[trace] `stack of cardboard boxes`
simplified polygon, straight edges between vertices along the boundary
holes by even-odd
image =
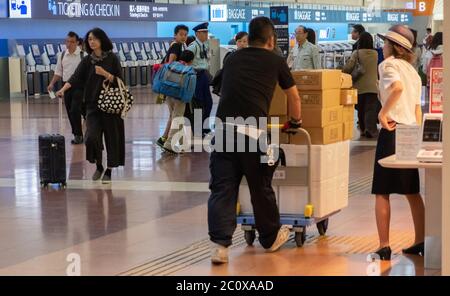
[[[288,106],[287,97],[285,93],[279,85],[277,85],[272,99],[271,104],[269,111],[269,115],[268,124],[283,124],[288,121]],[[289,138],[288,134],[283,133],[279,133],[279,143],[285,144],[289,143]],[[274,119],[278,119],[278,122],[274,122]]]
[[[354,120],[354,106],[357,100],[357,91],[352,89],[352,83],[351,76],[344,74],[339,70],[314,70],[312,71],[300,71],[292,73],[297,85],[302,101],[302,127],[308,131],[311,137],[312,143],[311,151],[312,163],[310,164],[312,177],[309,193],[305,183],[306,171],[296,169],[308,166],[308,162],[306,143],[304,136],[300,134],[290,136],[281,140],[280,145],[286,156],[286,167],[278,167],[274,176],[273,185],[280,213],[285,214],[302,214],[305,206],[308,202],[308,194],[314,207],[314,217],[323,217],[348,206],[349,162],[350,140],[352,136]],[[271,105],[270,115],[280,117],[280,124],[287,120],[287,98],[278,87]],[[250,198],[248,187],[245,182],[240,186],[239,198],[241,206],[241,213],[252,213]]]
[[[341,100],[340,104],[343,105],[343,140],[351,140],[353,137],[354,120],[355,106],[357,103],[358,96],[358,92],[356,89],[352,89],[352,77],[347,74],[342,74],[341,96]]]

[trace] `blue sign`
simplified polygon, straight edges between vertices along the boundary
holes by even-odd
[[[12,18],[31,18],[32,16],[32,11],[31,0],[10,0],[9,7],[9,17]]]
[[[274,24],[277,40],[277,44],[281,50],[284,56],[287,57],[289,53],[289,45],[290,41],[289,36],[289,8],[286,6],[278,6],[276,7],[270,7],[270,18]]]
[[[7,18],[8,16],[8,5],[7,0],[0,0],[0,18]]]
[[[83,20],[87,19],[118,20],[132,20],[155,21],[208,21],[209,17],[209,5],[158,4],[145,2],[108,1],[98,0],[32,0],[33,18],[50,19],[79,19]],[[18,2],[22,0],[14,0]]]

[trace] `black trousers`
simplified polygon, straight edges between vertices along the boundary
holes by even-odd
[[[83,136],[82,127],[82,123],[81,119],[83,111],[83,89],[69,89],[66,93],[65,91],[64,100],[65,104],[67,113],[71,126],[72,130],[72,134],[75,136]]]
[[[377,131],[377,123],[379,108],[379,104],[378,95],[374,93],[368,93],[364,94],[358,95],[358,104],[355,106],[358,112],[358,116],[359,126],[362,133],[368,132],[374,135]]]
[[[243,176],[245,176],[250,190],[252,204],[254,212],[256,227],[259,234],[259,241],[264,248],[270,248],[274,242],[281,226],[280,221],[279,209],[276,203],[276,197],[272,185],[272,179],[276,166],[269,166],[265,163],[261,163],[261,152],[212,152],[210,159],[210,172],[211,174],[210,185],[211,194],[208,203],[208,216],[209,234],[211,241],[226,247],[232,245],[232,237],[236,227],[236,206],[238,198],[239,186]]]
[[[113,168],[123,166],[125,162],[125,141],[124,122],[120,115],[107,114],[98,110],[92,110],[87,112],[86,124],[87,126],[85,143],[86,145],[86,159],[91,163],[102,163],[103,137],[104,137],[107,154],[107,166]]]

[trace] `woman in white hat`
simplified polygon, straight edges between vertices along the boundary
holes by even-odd
[[[405,195],[411,207],[415,231],[415,242],[413,246],[402,251],[407,254],[423,254],[424,244],[424,204],[420,194],[419,174],[417,169],[389,169],[381,167],[378,163],[379,160],[389,156],[395,154],[395,135],[396,125],[401,124],[409,125],[416,124],[421,124],[422,115],[421,108],[421,79],[413,65],[415,58],[413,51],[414,36],[408,27],[397,25],[391,28],[387,34],[379,35],[385,42],[383,50],[385,61],[379,65],[379,71],[380,77],[379,86],[380,100],[383,106],[378,117],[382,126],[377,145],[372,190],[372,194],[376,194],[376,218],[380,244],[379,248],[375,253],[379,255],[381,260],[390,260],[391,252],[389,239],[390,217],[390,194],[396,194]]]

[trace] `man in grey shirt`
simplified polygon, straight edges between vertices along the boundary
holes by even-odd
[[[297,44],[291,52],[289,56],[287,61],[290,68],[294,71],[316,69],[321,69],[320,60],[319,48],[315,45],[311,43],[307,40],[308,34],[307,29],[303,26],[299,26],[296,30],[296,36]]]

